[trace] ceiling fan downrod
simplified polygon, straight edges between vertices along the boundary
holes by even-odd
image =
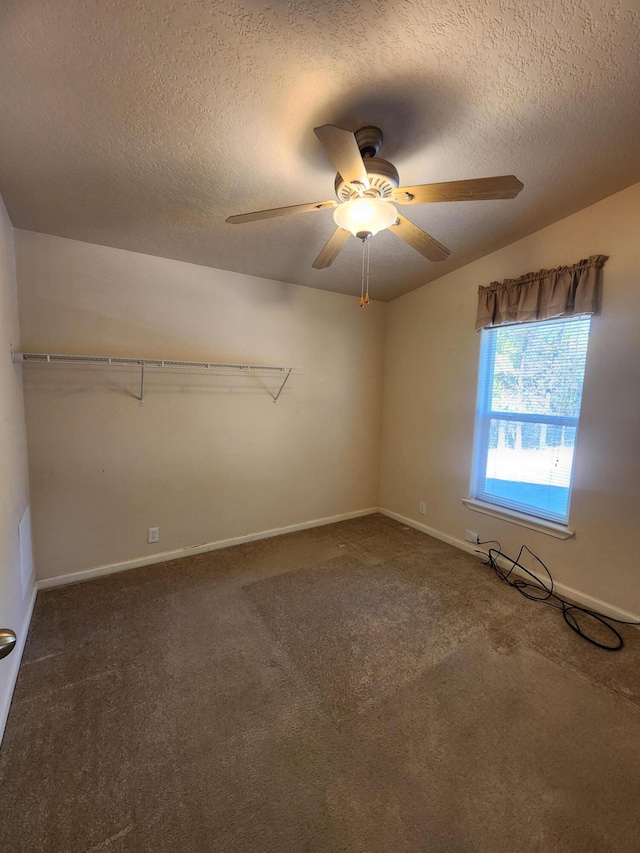
[[[383,142],[383,134],[380,128],[373,126],[365,126],[354,133],[357,145],[363,158],[375,158],[381,149]]]

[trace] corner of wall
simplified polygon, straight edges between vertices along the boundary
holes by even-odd
[[[10,654],[0,662],[0,738],[7,719],[36,595],[31,557],[31,536],[28,510],[30,501],[23,391],[21,368],[11,360],[11,351],[20,349],[20,336],[14,241],[14,230],[7,211],[0,196],[0,404],[3,414],[0,424],[0,453],[6,461],[0,486],[0,627],[12,629],[17,637],[16,645]]]

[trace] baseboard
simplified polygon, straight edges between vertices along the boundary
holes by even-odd
[[[16,644],[12,652],[6,659],[7,677],[0,687],[0,743],[1,745],[9,713],[14,690],[29,629],[38,589],[34,585],[21,628],[16,632],[17,638]]]
[[[377,513],[378,507],[368,508],[273,529],[262,531],[241,536],[158,553],[121,562],[103,565],[71,573],[38,580],[36,585],[39,590],[78,582],[131,569],[164,562],[258,540],[295,532]]]
[[[554,590],[564,598],[602,615],[628,622],[640,622],[640,616],[621,609],[611,604],[568,586],[558,582],[554,579]],[[497,563],[504,569],[508,570],[512,567],[510,561],[498,557]],[[515,566],[513,573],[525,579],[531,579],[526,572]],[[640,625],[635,625],[636,629]]]
[[[409,518],[381,507],[379,510],[380,513],[397,521],[405,525],[409,526],[437,539],[443,541],[469,553],[477,555],[477,546],[467,542],[448,535],[428,526]]]
[[[612,618],[630,622],[640,622],[640,616],[624,610],[616,606],[558,582],[554,578],[554,588],[562,597],[601,614]],[[381,507],[378,511],[384,515],[462,550],[479,557],[478,546],[443,533],[435,529]],[[527,578],[526,573],[515,567],[514,573]],[[510,564],[505,562],[502,567],[510,568]]]

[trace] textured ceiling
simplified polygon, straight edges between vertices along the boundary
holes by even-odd
[[[196,0],[3,0],[0,19],[0,186],[14,226],[345,293],[359,293],[361,244],[352,238],[329,270],[313,270],[310,265],[334,228],[330,210],[230,227],[223,222],[229,214],[333,198],[334,170],[313,133],[313,126],[330,122],[354,130],[365,124],[378,124],[386,136],[381,155],[395,163],[404,185],[513,173],[526,185],[516,200],[423,205],[401,210],[452,250],[449,261],[431,264],[388,231],[371,240],[372,296],[389,300],[640,179],[640,5],[637,0],[597,3],[592,0],[335,0],[272,2]]]

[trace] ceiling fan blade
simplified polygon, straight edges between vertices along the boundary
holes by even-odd
[[[329,239],[312,265],[316,269],[323,269],[329,267],[333,262],[337,255],[351,235],[351,233],[345,229],[338,227]]]
[[[324,125],[313,129],[325,149],[329,157],[345,182],[367,189],[371,188],[366,169],[354,133],[331,125]]]
[[[493,177],[455,181],[398,188],[392,192],[392,199],[395,203],[404,204],[415,204],[456,201],[510,199],[516,197],[524,185],[513,175],[506,175]]]
[[[431,261],[441,261],[446,259],[450,254],[450,250],[440,243],[433,237],[421,229],[412,222],[399,214],[395,225],[390,226],[389,230],[405,241],[425,257]]]
[[[230,224],[240,224],[246,222],[276,217],[290,214],[294,214],[326,209],[331,209],[337,207],[337,202],[333,201],[325,201],[323,202],[302,204],[236,215],[228,217],[225,221]]]

